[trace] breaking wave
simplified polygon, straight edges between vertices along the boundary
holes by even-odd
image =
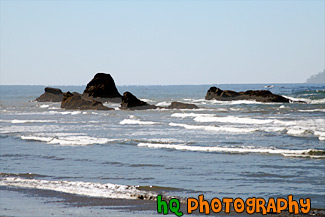
[[[49,144],[58,144],[64,146],[81,146],[97,144],[105,144],[111,142],[116,141],[115,139],[99,138],[81,135],[69,136],[64,136],[56,135],[54,136],[21,136],[20,138],[24,140],[28,140],[45,142]]]
[[[217,146],[212,147],[206,146],[193,146],[183,145],[163,144],[141,143],[138,144],[139,147],[157,148],[164,149],[172,149],[186,151],[212,152],[222,152],[227,153],[246,154],[252,153],[263,154],[275,154],[282,155],[286,157],[299,157],[320,158],[325,158],[325,151],[323,150],[312,149],[300,150],[291,150],[271,148],[262,147],[248,146],[235,147]]]
[[[15,177],[0,177],[0,186],[8,186],[24,188],[30,188],[44,190],[48,190],[66,193],[85,196],[92,197],[108,198],[117,199],[136,199],[151,200],[155,200],[157,195],[155,193],[142,190],[138,190],[136,186],[121,185],[108,183],[103,184],[101,183],[88,182],[74,181],[54,181],[34,179],[30,179]]]
[[[13,119],[15,120],[11,120],[10,123],[17,124],[32,123],[55,123],[58,121],[54,120],[21,120]]]
[[[183,127],[183,128],[192,130],[197,129],[209,131],[223,132],[240,133],[250,133],[258,130],[259,129],[250,128],[252,129],[246,128],[238,128],[234,127],[218,126],[220,127],[214,126],[194,125],[182,124],[178,123],[169,123],[170,126]]]
[[[121,125],[151,125],[158,124],[158,122],[148,121],[142,121],[138,119],[137,119],[132,115],[128,117],[130,118],[129,119],[125,119],[120,122]]]

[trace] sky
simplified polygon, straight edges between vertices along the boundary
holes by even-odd
[[[86,85],[97,72],[110,73],[118,85],[157,85],[204,84],[267,83],[303,83],[308,77],[325,69],[325,0],[261,0],[257,1],[205,0],[105,0],[0,0],[0,85]]]

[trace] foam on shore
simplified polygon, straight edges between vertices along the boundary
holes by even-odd
[[[71,181],[54,181],[34,179],[29,179],[17,177],[0,177],[0,186],[7,186],[23,188],[30,188],[44,190],[48,190],[66,193],[79,195],[91,197],[110,198],[115,199],[136,199],[151,200],[155,200],[157,195],[155,193],[147,191],[139,190],[134,186],[122,185],[107,183],[104,184],[100,183],[91,182]]]

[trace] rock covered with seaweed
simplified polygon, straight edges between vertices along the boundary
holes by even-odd
[[[72,93],[69,92],[65,93],[61,103],[61,108],[67,109],[71,109],[90,110],[114,110],[113,108],[109,108],[105,106],[100,102],[99,101],[91,100],[82,96],[81,94],[77,93]]]
[[[62,93],[61,89],[49,87],[47,87],[43,90],[45,91],[40,97],[36,98],[36,101],[39,102],[61,102],[63,97],[63,91]]]
[[[148,104],[148,103],[138,99],[138,98],[131,93],[129,92],[124,92],[122,98],[121,109],[126,110],[124,109],[135,110],[153,109],[157,108],[157,106]]]
[[[289,103],[290,99],[284,97],[279,95],[274,94],[271,92],[267,90],[250,90],[243,92],[238,92],[230,90],[222,90],[214,86],[207,91],[205,98],[206,100],[210,100],[214,99],[222,101],[243,100],[254,100],[258,102],[263,102],[267,103],[274,102],[285,103]]]

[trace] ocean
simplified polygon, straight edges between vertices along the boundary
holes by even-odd
[[[251,197],[271,198],[286,197],[292,194],[296,200],[300,198],[310,198],[312,208],[325,209],[325,84],[273,84],[272,92],[289,98],[306,101],[308,103],[261,103],[253,101],[228,101],[204,100],[205,94],[212,85],[136,86],[117,86],[119,92],[130,91],[140,99],[154,105],[167,106],[173,101],[197,104],[200,108],[195,110],[157,109],[151,110],[131,111],[119,110],[119,104],[110,103],[104,105],[116,109],[111,111],[79,110],[62,110],[59,103],[43,103],[33,101],[44,92],[44,86],[0,86],[0,127],[0,216],[163,216],[155,211],[155,202],[150,200],[160,194],[177,198],[197,197],[202,193],[206,199],[229,197],[245,199]],[[221,84],[216,87],[238,91],[265,89],[266,84]],[[85,86],[54,86],[66,91],[83,92]]]

